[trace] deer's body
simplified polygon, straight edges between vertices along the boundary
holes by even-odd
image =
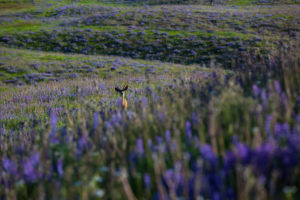
[[[127,101],[125,97],[125,93],[123,93],[122,98],[122,107],[123,109],[127,109]]]
[[[127,109],[127,105],[128,105],[127,101],[125,97],[125,92],[128,88],[128,85],[126,86],[122,89],[121,89],[117,87],[114,89],[118,92],[119,92],[122,97],[122,109]]]

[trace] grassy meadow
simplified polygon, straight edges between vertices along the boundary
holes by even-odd
[[[90,0],[84,1],[66,0],[0,1],[0,199],[115,199],[144,200],[148,199],[167,200],[181,199],[226,200],[300,200],[300,2],[296,0],[215,0],[212,4],[205,0],[135,0],[113,1]],[[125,94],[128,105],[126,109],[122,109],[123,99],[115,88],[129,86]]]

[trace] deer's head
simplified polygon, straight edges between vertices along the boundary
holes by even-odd
[[[115,89],[119,94],[120,92],[121,97],[122,96],[124,95],[126,90],[128,89],[128,85],[127,85],[121,89],[119,87],[115,87]]]

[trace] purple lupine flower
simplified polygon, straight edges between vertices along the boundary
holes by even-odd
[[[82,151],[87,148],[88,148],[88,140],[86,135],[84,133],[80,138],[78,142],[78,148],[79,146],[78,150]]]
[[[268,99],[267,98],[267,94],[265,90],[262,90],[261,93],[261,98],[263,102],[263,104],[266,104]]]
[[[234,153],[231,151],[227,151],[224,157],[223,158],[223,165],[225,170],[229,170],[233,169],[234,166],[236,161],[236,157]]]
[[[99,121],[99,117],[98,113],[95,112],[93,115],[94,119],[93,126],[94,130],[96,130],[98,126]]]
[[[138,138],[136,142],[137,151],[139,154],[143,154],[144,152],[143,140],[140,138]]]
[[[152,147],[152,140],[149,138],[147,141],[148,144],[148,148],[151,149]]]
[[[29,157],[29,159],[24,162],[24,167],[23,165],[25,180],[32,182],[36,180],[38,176],[36,169],[37,166],[40,160],[40,156],[39,152],[37,152],[33,154]]]
[[[192,120],[191,120],[193,124],[197,124],[198,122],[198,117],[196,113],[194,112],[192,112]]]
[[[157,94],[153,92],[153,101],[156,102],[157,102],[159,97],[158,96]]]
[[[158,120],[161,121],[163,121],[165,117],[164,113],[163,112],[159,112],[158,116]]]
[[[151,176],[147,173],[145,173],[143,179],[145,185],[147,189],[150,189],[151,187]]]
[[[212,78],[216,78],[217,77],[217,73],[214,71],[212,71]]]
[[[58,118],[55,112],[52,109],[50,116],[50,122],[51,130],[49,138],[50,136],[50,142],[54,144],[57,144],[58,143],[58,139],[56,133],[57,135],[57,126]]]
[[[260,89],[255,83],[252,87],[253,92],[255,96],[258,96],[260,92]]]
[[[281,132],[281,124],[280,123],[276,123],[274,126],[274,131],[275,135],[279,136]]]
[[[122,99],[121,98],[117,98],[116,102],[118,107],[121,107],[122,105]]]
[[[264,144],[254,150],[254,154],[252,157],[252,161],[255,165],[255,170],[261,174],[263,174],[267,172],[268,168],[268,164],[272,158],[272,155],[275,150],[275,147],[272,141],[269,142]]]
[[[174,173],[173,169],[169,169],[163,173],[163,177],[167,180],[173,182],[174,180],[173,181],[174,177]]]
[[[165,133],[165,138],[167,143],[168,141],[168,144],[171,140],[171,133],[168,129]]]
[[[191,139],[192,135],[191,123],[188,121],[186,121],[185,126],[185,131],[188,138],[189,139]]]
[[[296,134],[300,134],[300,114],[299,114],[297,115],[296,115],[295,119],[295,123],[293,127],[293,133]]]
[[[35,165],[34,166],[38,164],[40,160],[40,153],[38,152],[34,153],[29,159],[29,161],[33,164],[31,165]]]
[[[268,115],[266,118],[265,125],[265,131],[267,135],[270,135],[271,131],[271,125],[272,119],[272,115]]]
[[[63,169],[63,160],[61,159],[59,159],[57,163],[57,167],[56,165],[57,169],[57,171],[60,176],[62,176],[64,172]]]
[[[141,102],[143,108],[146,108],[148,104],[147,98],[146,97],[142,97]]]
[[[11,174],[15,174],[16,172],[16,168],[14,164],[9,158],[5,157],[2,159],[2,161],[4,170],[9,173]]]
[[[50,123],[52,130],[55,130],[56,132],[57,126],[58,118],[55,112],[53,111],[55,110],[52,110],[50,116]]]
[[[201,154],[203,157],[203,158],[208,160],[213,161],[216,159],[216,156],[212,150],[211,146],[207,144],[202,144],[200,148]]]
[[[158,136],[156,136],[156,140],[158,144],[162,144],[163,141],[162,137]]]
[[[236,146],[237,154],[240,159],[242,162],[243,163],[245,164],[249,161],[250,151],[248,147],[242,143],[238,143]]]
[[[30,182],[31,182],[35,181],[37,177],[35,169],[33,165],[28,161],[26,161],[23,166],[25,179],[26,180]]]
[[[274,83],[275,89],[278,95],[279,94],[281,93],[281,87],[279,81],[275,81]]]
[[[290,133],[290,127],[288,123],[286,122],[282,124],[282,132],[287,135],[288,134]]]
[[[182,172],[183,168],[182,162],[179,161],[175,163],[174,166],[175,171],[174,175],[174,179],[176,180],[174,180],[177,185],[185,183],[184,182],[184,180]]]

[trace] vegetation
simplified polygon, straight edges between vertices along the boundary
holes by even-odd
[[[173,5],[163,5],[157,6],[152,4],[173,4],[173,1],[118,2],[79,1],[40,1],[32,3],[1,3],[0,18],[0,199],[231,199],[300,199],[300,89],[299,4],[275,6],[269,1],[222,1],[210,6],[178,1]],[[129,105],[122,109],[123,98],[115,91],[115,87],[122,88],[126,85],[130,86],[124,96]]]

